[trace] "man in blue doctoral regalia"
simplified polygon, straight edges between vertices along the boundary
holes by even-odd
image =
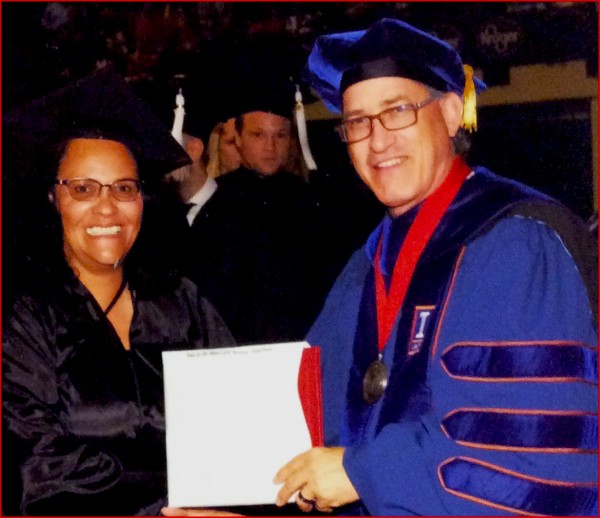
[[[485,87],[449,45],[398,20],[384,19],[367,30],[319,37],[309,59],[306,77],[330,109],[343,112],[339,131],[359,176],[388,208],[388,214],[340,275],[307,339],[322,348],[326,448],[315,448],[295,458],[280,470],[274,481],[284,483],[277,500],[280,505],[295,493],[299,508],[363,515],[586,515],[597,514],[597,272],[596,245],[574,216],[559,203],[531,189],[479,167],[469,168],[460,157],[461,133],[475,126],[475,95]]]

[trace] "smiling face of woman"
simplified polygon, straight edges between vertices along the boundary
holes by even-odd
[[[101,273],[113,268],[116,263],[120,263],[130,250],[140,230],[143,206],[141,193],[131,201],[119,201],[112,195],[107,187],[103,187],[95,198],[84,201],[74,199],[66,185],[55,185],[56,206],[61,218],[63,231],[64,253],[71,267],[77,272]],[[68,144],[59,166],[57,180],[68,180],[86,178],[95,180],[104,185],[123,179],[138,179],[137,164],[129,151],[123,144],[111,140],[89,139],[74,139]]]

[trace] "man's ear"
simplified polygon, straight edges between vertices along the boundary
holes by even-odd
[[[193,136],[189,136],[188,141],[186,145],[186,150],[193,162],[198,162],[202,156],[204,149],[204,145],[203,141],[199,138]]]
[[[458,131],[462,124],[463,106],[463,101],[455,92],[450,92],[443,95],[439,102],[440,108],[450,137],[454,137]]]

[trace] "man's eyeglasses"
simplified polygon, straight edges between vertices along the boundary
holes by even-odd
[[[104,187],[108,188],[109,192],[114,199],[120,201],[135,201],[140,197],[142,181],[135,179],[121,179],[109,184],[103,184],[96,180],[88,178],[78,178],[74,179],[58,179],[54,184],[66,186],[71,197],[78,201],[90,201],[97,198]]]
[[[366,139],[372,134],[373,126],[373,120],[377,118],[386,130],[397,130],[407,128],[417,123],[417,111],[440,97],[430,97],[420,102],[415,104],[404,104],[392,107],[374,115],[366,115],[347,119],[342,121],[336,128],[337,131],[342,141],[351,144]]]

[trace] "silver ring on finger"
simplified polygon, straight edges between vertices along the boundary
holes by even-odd
[[[305,497],[304,496],[301,491],[298,493],[298,497],[301,502],[307,505],[309,505],[315,507],[316,507],[316,500],[312,499],[308,499]]]

